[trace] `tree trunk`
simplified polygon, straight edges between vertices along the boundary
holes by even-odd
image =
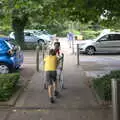
[[[13,19],[12,22],[12,26],[15,33],[15,39],[22,49],[24,49],[24,24],[22,24],[21,20],[17,19]]]

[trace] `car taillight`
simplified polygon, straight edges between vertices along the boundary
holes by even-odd
[[[11,48],[9,51],[8,49],[8,53],[11,57],[14,53],[14,52]]]

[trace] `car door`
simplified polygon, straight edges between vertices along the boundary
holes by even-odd
[[[21,66],[23,63],[24,55],[23,57],[23,52],[17,48],[16,52],[15,53],[15,58],[16,66],[17,68]]]
[[[112,52],[116,52],[120,51],[120,34],[110,34],[109,37],[111,41],[111,45],[110,50]]]
[[[25,41],[26,42],[37,42],[37,40],[38,40],[36,36],[35,37],[32,33],[26,32],[24,33]]]
[[[109,52],[110,50],[111,45],[111,41],[109,37],[109,35],[105,35],[103,36],[97,40],[95,44],[96,48],[96,51],[99,52]]]
[[[115,52],[120,51],[120,34],[107,34],[109,35],[105,35],[99,39],[96,43],[96,47],[97,51],[104,52]]]

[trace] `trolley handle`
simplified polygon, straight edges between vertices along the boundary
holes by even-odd
[[[61,58],[60,56],[59,61],[64,59],[64,54],[62,52]]]

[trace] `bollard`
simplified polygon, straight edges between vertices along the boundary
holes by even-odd
[[[74,40],[72,40],[72,52],[74,55]]]
[[[79,65],[79,44],[77,44],[77,65]]]
[[[117,103],[118,107],[118,120],[120,120],[120,80],[117,80],[117,99],[118,105]]]
[[[44,61],[45,51],[45,46],[46,45],[42,44],[42,53],[43,59]]]
[[[113,120],[120,120],[118,115],[119,113],[118,114],[119,110],[118,112],[119,109],[117,108],[120,107],[119,105],[118,107],[118,87],[117,83],[118,84],[117,80],[113,79],[111,80],[112,82],[111,81],[112,86],[111,84],[112,88],[112,102],[113,116]]]
[[[37,45],[36,48],[36,69],[38,73],[39,71],[39,45]]]

